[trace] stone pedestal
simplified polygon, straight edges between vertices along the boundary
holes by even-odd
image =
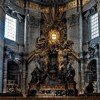
[[[69,96],[77,96],[78,94],[78,90],[76,88],[76,83],[67,83],[66,86],[66,95]]]

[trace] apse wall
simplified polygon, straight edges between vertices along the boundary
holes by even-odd
[[[0,81],[0,92],[6,93],[7,91],[7,72],[7,64],[9,61],[13,61],[17,63],[19,66],[19,72],[21,76],[21,83],[19,83],[23,93],[27,90],[28,84],[30,81],[31,77],[31,73],[33,70],[35,66],[34,65],[34,60],[33,62],[29,64],[28,68],[26,67],[27,63],[27,55],[35,49],[36,38],[39,36],[40,32],[39,29],[40,31],[39,19],[41,15],[37,10],[33,9],[27,10],[29,10],[29,14],[26,14],[26,10],[24,10],[25,6],[25,2],[20,0],[12,1],[14,0],[5,0],[7,1],[1,0],[0,3],[0,80],[4,79],[2,80],[4,81]],[[8,40],[10,39],[4,38],[5,31],[4,33],[5,25],[5,16],[6,14],[17,19],[17,24],[16,41]],[[13,58],[12,56],[13,53]],[[28,78],[28,83],[27,81]]]
[[[74,8],[70,9],[66,11],[67,27],[67,35],[68,39],[72,40],[74,42],[73,49],[80,54],[80,58],[82,54],[83,57],[81,59],[81,63],[76,61],[75,61],[73,66],[75,70],[76,74],[75,78],[76,82],[77,83],[78,83],[77,87],[81,92],[79,93],[83,93],[85,90],[85,88],[89,81],[87,73],[88,74],[89,74],[88,71],[88,67],[87,69],[88,64],[92,59],[96,59],[99,63],[99,59],[100,55],[96,56],[92,58],[89,58],[89,47],[93,47],[92,46],[97,44],[100,45],[100,33],[99,36],[93,39],[91,39],[91,27],[90,20],[91,16],[97,12],[98,12],[98,16],[100,16],[100,13],[99,0],[97,0],[97,2],[93,0],[92,0],[87,3],[87,4],[83,6],[82,19],[80,19],[80,9]],[[94,82],[94,86],[95,90],[94,92],[99,92],[99,89],[96,87],[99,87],[99,75],[98,73],[100,72],[99,69],[100,64],[98,63],[96,67],[97,67],[97,82]],[[98,17],[99,23],[99,29],[100,27],[100,17]],[[81,38],[81,31],[83,35],[82,36]],[[98,49],[98,53],[100,50],[100,49]],[[82,32],[81,30],[82,28]],[[82,48],[82,52],[81,50]]]
[[[100,94],[100,72],[99,67],[100,69],[100,62],[99,64],[100,60],[100,52],[99,54],[100,50],[99,48],[100,46],[100,8],[99,4],[100,6],[100,2],[99,0],[95,1],[96,0],[91,0],[88,4],[84,6],[83,11],[84,11],[83,16],[83,52],[84,56],[83,54],[84,58],[84,88],[87,84],[88,81],[89,83],[89,79],[85,78],[88,77],[87,72],[89,75],[88,70],[89,70],[88,67],[89,62],[91,62],[94,58],[97,62],[96,67],[96,72],[97,78],[95,82],[94,80],[94,92],[99,92]],[[92,16],[96,13],[98,13],[98,22],[99,26],[98,24],[99,30],[99,36],[95,38],[92,39],[91,36],[91,23],[90,19],[91,21],[91,16]],[[95,51],[95,53],[93,54],[88,54],[92,51],[90,50],[91,46]],[[92,57],[90,56],[93,55]]]
[[[11,55],[12,55],[11,52],[13,52],[15,54],[14,61],[18,63],[20,67],[20,71],[22,80],[21,84],[21,88],[23,88],[23,92],[25,93],[25,87],[27,91],[27,89],[29,81],[30,83],[31,77],[31,73],[33,70],[35,66],[34,63],[34,61],[29,64],[27,69],[26,66],[27,55],[37,48],[35,47],[36,39],[40,34],[40,27],[41,27],[40,23],[41,13],[34,9],[30,9],[29,11],[29,15],[26,15],[27,17],[27,26],[25,27],[25,13],[23,9],[23,3],[12,1],[14,2],[9,2],[9,0],[6,0],[6,4],[3,0],[1,0],[0,7],[0,92],[2,92],[6,93],[7,77],[7,63],[10,58],[12,60]],[[80,63],[76,61],[74,63],[73,67],[75,68],[76,74],[75,80],[77,83],[77,87],[78,89],[83,81],[83,91],[88,81],[86,79],[87,67],[90,60],[91,62],[91,59],[87,60],[88,58],[86,54],[88,51],[88,42],[91,41],[90,44],[96,44],[98,43],[100,47],[100,35],[99,33],[99,37],[96,38],[91,40],[90,35],[90,22],[89,20],[91,15],[98,11],[99,16],[99,20],[100,18],[100,1],[98,0],[97,1],[97,3],[95,0],[91,0],[90,2],[83,7],[83,47],[84,59],[82,60],[83,64],[83,67],[80,67]],[[80,54],[83,52],[80,52],[80,28],[79,13],[76,8],[73,8],[66,11],[66,13],[67,25],[66,23],[67,29],[67,35],[68,39],[73,41],[74,42],[73,49]],[[4,38],[4,31],[5,19],[5,15],[6,13],[12,16],[13,17],[17,18],[17,38],[16,42]],[[97,58],[96,56],[97,61],[98,59],[97,70],[97,77],[96,90],[97,88],[99,93],[100,91],[100,52]],[[26,27],[27,32],[27,36],[26,38],[25,36],[25,29]],[[27,44],[25,44],[25,43],[25,37],[27,42]],[[99,21],[99,29],[100,27],[100,20]],[[81,79],[80,75],[82,76],[82,81]],[[25,46],[25,45],[27,45],[26,49]],[[3,78],[3,82],[1,81]],[[24,60],[23,61],[23,62],[20,61]],[[82,74],[81,72],[82,70]]]
[[[0,53],[3,55],[1,56],[0,57],[2,57],[2,59],[0,59],[1,63],[0,64],[2,64],[2,68],[0,68],[1,71],[0,72],[1,75],[0,76],[2,79],[0,79],[0,82],[3,82],[1,83],[0,84],[1,85],[3,86],[1,87],[0,88],[1,89],[0,92],[6,93],[7,91],[7,66],[8,68],[7,64],[9,61],[13,61],[19,65],[19,72],[22,72],[22,67],[21,67],[22,65],[20,61],[21,61],[23,52],[24,52],[24,10],[13,2],[8,1],[10,0],[3,1],[5,0],[1,0],[0,3],[0,18],[1,16],[0,20],[1,18],[0,24],[1,24],[0,28],[1,30],[0,32],[1,36],[0,34],[1,38],[0,45],[2,45],[2,50],[1,48]],[[5,33],[5,16],[6,14],[16,19],[17,19],[16,37],[16,41],[13,41],[4,37]],[[20,83],[22,87],[22,85],[20,82],[19,85]],[[13,58],[12,56],[13,53]]]
[[[3,67],[4,72],[3,73],[3,86],[0,88],[3,88],[3,93],[6,93],[7,91],[7,64],[9,60],[13,60],[15,62],[19,65],[19,72],[21,76],[20,88],[22,89],[22,93],[25,94],[28,89],[28,84],[30,81],[31,77],[31,73],[33,70],[35,66],[34,63],[34,61],[27,66],[27,55],[33,51],[36,47],[35,48],[36,39],[39,35],[40,33],[39,29],[40,30],[39,20],[40,14],[34,9],[27,10],[29,10],[29,14],[26,14],[26,10],[25,12],[24,7],[25,2],[19,0],[15,1],[11,0],[12,1],[7,0],[5,3],[3,2],[4,3],[3,8],[5,8],[5,12],[4,13],[9,15],[17,19],[17,24],[16,41],[8,40],[10,39],[5,38],[2,39],[4,43],[4,44],[2,50],[2,54],[2,63],[1,63],[4,68]],[[14,55],[14,60],[12,57],[12,52]],[[3,18],[4,20],[5,18],[5,14]],[[3,26],[4,24],[6,22],[3,22]],[[2,45],[3,43],[1,44],[0,42],[0,45]],[[1,79],[2,77],[1,77],[2,75],[0,75]],[[4,37],[4,34],[2,34],[3,36]],[[4,55],[4,60],[3,58]],[[2,92],[2,89],[1,90]]]

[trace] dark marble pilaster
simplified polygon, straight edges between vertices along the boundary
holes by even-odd
[[[4,61],[3,74],[3,93],[6,93],[7,92],[6,88],[7,90],[7,58],[5,58]]]
[[[99,49],[99,54],[97,62],[97,92],[100,93],[100,47]],[[99,23],[99,38],[100,36],[100,0],[97,0],[97,7],[98,15],[99,21],[98,19]],[[100,46],[100,38],[99,40],[99,48]]]
[[[22,88],[23,96],[26,96],[27,94],[27,83],[28,85],[27,81],[27,77],[26,72],[27,74],[26,66],[27,68],[26,61],[27,57],[26,54],[28,51],[28,33],[27,35],[28,31],[28,10],[26,8],[25,14],[24,27],[24,50],[23,59],[23,63],[22,67],[23,65],[22,73],[23,71],[22,77],[22,81],[23,87]]]
[[[2,76],[3,72],[3,54],[4,40],[4,28],[5,14],[3,8],[3,0],[1,0],[0,3],[0,93],[2,93],[2,82],[3,74]]]
[[[23,53],[22,58],[22,92],[23,96],[26,96],[27,92],[27,73],[26,75],[27,71],[27,58],[26,60],[27,56],[27,55]]]
[[[100,93],[100,58],[98,58],[97,63],[97,92]]]

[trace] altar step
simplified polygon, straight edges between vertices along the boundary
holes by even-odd
[[[0,100],[100,100],[100,96],[81,96],[73,97],[75,96],[71,97],[66,97],[60,96],[46,97],[39,97],[35,96],[37,97],[0,97]]]

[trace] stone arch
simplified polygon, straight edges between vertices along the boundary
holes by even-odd
[[[97,60],[96,59],[92,59],[89,63],[87,69],[88,67],[88,77],[89,75],[88,79],[90,83],[92,80],[92,82],[97,80]]]
[[[15,81],[15,84],[19,84],[19,66],[15,61],[11,60],[12,61],[8,61],[7,66],[7,80],[11,80]]]

